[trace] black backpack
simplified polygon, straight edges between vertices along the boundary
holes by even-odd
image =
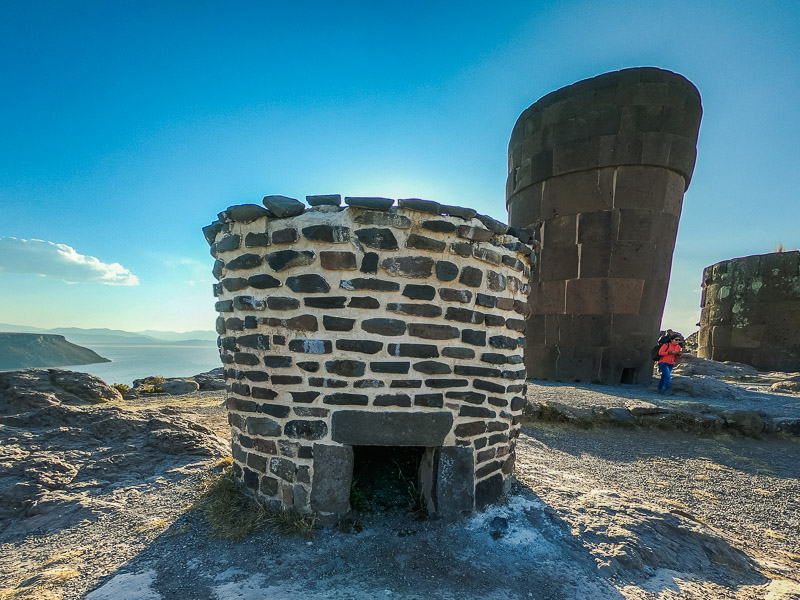
[[[652,348],[651,351],[650,355],[652,360],[658,362],[661,358],[659,351],[663,344],[658,344]]]

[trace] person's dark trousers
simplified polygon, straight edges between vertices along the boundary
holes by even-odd
[[[673,365],[659,361],[658,366],[662,374],[658,387],[658,391],[662,391],[662,387],[666,391],[671,391],[671,372]]]

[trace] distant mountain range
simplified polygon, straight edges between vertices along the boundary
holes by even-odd
[[[0,332],[17,333],[28,333],[51,334],[64,336],[70,343],[82,345],[206,345],[216,342],[217,336],[216,332],[209,330],[198,330],[181,333],[177,332],[149,330],[134,332],[101,328],[85,329],[72,327],[47,329],[28,326],[5,324],[0,323]]]

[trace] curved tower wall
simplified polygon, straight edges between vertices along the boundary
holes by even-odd
[[[690,182],[696,158],[696,143],[702,111],[698,90],[681,75],[653,68],[634,68],[606,74],[574,84],[546,95],[521,114],[510,137],[507,200],[510,225],[538,230],[541,243],[540,263],[531,285],[530,303],[532,311],[528,324],[526,362],[528,376],[541,379],[597,381],[614,384],[643,382],[651,376],[652,366],[648,351],[660,327],[684,192]]]
[[[715,360],[741,362],[763,370],[800,371],[800,251],[749,256],[724,261],[705,268],[703,276],[700,330],[698,336],[698,356]]]
[[[220,220],[205,229],[214,256],[220,351],[225,370],[235,478],[244,490],[264,503],[327,515],[348,513],[355,446],[424,447],[419,484],[430,512],[450,517],[497,501],[514,466],[515,446],[524,404],[523,348],[531,249],[506,232],[508,227],[471,210],[417,200],[378,209],[324,205],[282,219],[254,205],[234,207],[220,214]],[[382,206],[376,199],[365,199],[361,204]]]

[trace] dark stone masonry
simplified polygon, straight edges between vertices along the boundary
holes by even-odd
[[[698,336],[698,356],[719,361],[741,362],[763,370],[800,371],[800,251],[788,251],[730,259],[708,267],[703,272],[700,330]]]
[[[531,259],[530,232],[514,229],[472,210],[416,199],[394,202],[383,198],[346,198],[343,208],[338,195],[308,196],[310,210],[298,200],[276,195],[264,198],[265,209],[252,204],[228,208],[204,232],[214,254],[220,350],[225,372],[236,481],[246,492],[266,504],[334,518],[350,512],[350,488],[355,458],[367,447],[422,447],[418,485],[429,512],[448,518],[485,506],[499,498],[512,471],[525,391],[523,353]]]
[[[665,302],[684,191],[688,188],[695,163],[697,138],[702,112],[700,95],[692,83],[680,75],[655,68],[634,68],[600,75],[549,93],[523,112],[513,129],[509,145],[509,169],[506,191],[510,225],[520,233],[528,228],[540,242],[539,266],[531,284],[526,357],[529,376],[540,379],[595,381],[611,384],[647,382],[653,368],[648,351],[658,333]],[[511,265],[513,257],[502,256],[503,265]]]

